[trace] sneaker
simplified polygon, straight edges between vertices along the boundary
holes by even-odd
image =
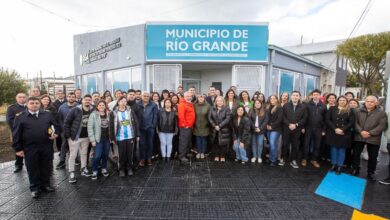
[[[85,169],[82,169],[81,175],[86,177],[90,177],[91,175],[91,174],[88,170],[88,168],[83,168]]]
[[[336,175],[340,175],[342,170],[342,167],[340,166],[338,166],[335,172]]]
[[[299,168],[299,167],[294,159],[290,164],[292,167],[296,169]]]
[[[286,163],[282,160],[284,159],[281,159],[278,164],[280,166],[284,166],[285,164]]]
[[[148,166],[152,166],[153,164],[152,165],[152,160],[150,158],[148,161],[147,159],[147,164]]]
[[[223,162],[225,162],[225,158],[223,157],[221,157],[220,161]]]
[[[390,177],[387,178],[383,180],[380,180],[379,183],[386,185],[390,185]]]
[[[303,159],[301,163],[302,166],[305,167],[307,166],[307,160]]]
[[[145,160],[140,160],[139,165],[140,167],[144,167],[145,165]]]
[[[69,183],[76,183],[76,181],[77,181],[75,177],[75,173],[74,172],[70,172],[69,179]]]
[[[201,158],[201,154],[199,153],[197,154],[196,155],[196,159],[200,159]]]
[[[91,178],[93,180],[97,180],[98,173],[95,171],[94,171]]]
[[[133,170],[131,168],[127,170],[127,175],[129,176],[133,176],[134,174]]]
[[[65,167],[65,161],[60,161],[56,166],[56,168],[57,170],[62,169],[66,168]]]
[[[79,159],[76,159],[75,162],[75,166],[79,166],[81,164]]]
[[[311,161],[311,163],[314,167],[319,168],[320,168],[320,166],[318,162],[316,161]]]
[[[205,158],[205,154],[203,153],[201,153],[200,158],[203,159]]]
[[[247,162],[246,161],[242,161],[241,164],[245,165]]]
[[[251,161],[253,163],[257,162],[256,161],[256,158],[252,158]]]
[[[102,169],[102,174],[104,177],[108,177],[109,175],[108,171],[106,169]]]
[[[258,158],[257,161],[260,165],[262,163],[262,159],[260,158]]]
[[[219,157],[215,157],[214,161],[217,162],[219,162]]]

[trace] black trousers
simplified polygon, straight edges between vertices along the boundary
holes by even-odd
[[[30,191],[38,191],[41,187],[45,187],[50,185],[50,164],[52,163],[52,159],[53,149],[51,144],[46,146],[30,147],[25,147],[24,151],[25,155],[25,162],[28,174],[30,185]]]
[[[179,159],[185,158],[187,153],[188,153],[191,146],[192,136],[192,129],[190,128],[180,128],[179,141]]]
[[[61,152],[62,140],[62,138],[60,134],[56,139],[55,142],[56,140],[56,145],[58,153],[59,152]]]
[[[353,156],[353,162],[352,167],[356,170],[360,170],[360,162],[361,158],[360,157],[365,145],[367,144],[368,158],[369,156],[368,162],[367,173],[370,174],[374,174],[376,169],[377,162],[377,158],[379,153],[379,149],[380,147],[381,146],[372,144],[361,142],[356,142],[354,143]]]
[[[293,131],[291,131],[288,127],[284,127],[283,129],[283,133],[282,137],[283,139],[282,152],[282,158],[286,161],[288,157],[290,143],[291,145],[291,152],[289,156],[290,160],[290,161],[297,160],[299,148],[299,146],[301,131],[300,129],[296,129]]]
[[[213,141],[213,146],[212,150],[215,157],[226,157],[227,149],[227,145],[220,145],[219,142],[218,138],[219,134],[218,132],[215,136],[215,137]]]
[[[125,171],[130,169],[132,168],[133,158],[133,151],[135,143],[135,138],[131,139],[129,139],[121,141],[117,141],[119,158],[119,170]]]
[[[317,162],[319,154],[321,145],[322,133],[322,129],[320,128],[308,128],[305,130],[304,139],[304,155],[303,159],[308,160],[310,159]],[[311,158],[309,158],[310,154],[311,146],[313,146],[313,151],[311,155]]]
[[[355,143],[355,142],[352,141],[351,146],[352,147],[346,148],[345,157],[344,166],[345,164],[347,168],[350,168],[352,166],[353,160],[353,151]]]

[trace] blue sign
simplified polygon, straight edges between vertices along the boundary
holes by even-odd
[[[268,24],[220,24],[216,25],[208,24],[147,24],[146,29],[146,61],[236,61],[259,62],[266,62],[268,57]]]

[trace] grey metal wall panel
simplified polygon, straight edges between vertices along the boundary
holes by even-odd
[[[82,74],[108,70],[137,65],[145,63],[145,25],[137,25],[133,26],[120,28],[96,32],[77,35],[74,36],[74,61],[75,75],[80,75]],[[87,54],[89,50],[97,49],[102,45],[108,42],[111,42],[119,37],[120,39],[121,46],[118,48],[111,51],[107,52],[107,57],[87,64],[81,64],[80,60],[82,55]]]
[[[320,76],[320,72],[321,70],[320,68],[308,63],[298,60],[286,55],[282,54],[277,51],[276,51],[275,55],[273,59],[273,64],[274,68],[280,68],[289,70],[302,73],[305,73],[316,76]]]

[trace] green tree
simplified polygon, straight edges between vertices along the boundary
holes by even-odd
[[[383,33],[365,35],[350,39],[341,44],[337,48],[336,53],[341,56],[345,57],[348,61],[350,69],[351,75],[355,77],[357,83],[361,85],[364,94],[377,94],[385,87],[387,79],[384,76],[384,70],[386,51],[390,50],[390,32],[381,32]],[[350,75],[349,79],[354,80]]]
[[[5,103],[9,104],[15,102],[15,97],[18,92],[27,92],[28,88],[27,86],[21,78],[19,74],[14,70],[9,71],[11,70],[0,68],[0,105],[2,105]]]

